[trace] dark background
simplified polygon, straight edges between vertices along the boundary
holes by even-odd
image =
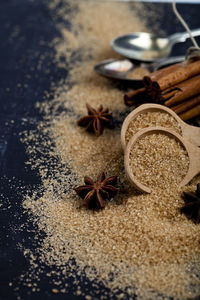
[[[19,133],[25,130],[34,129],[42,116],[35,108],[35,103],[44,99],[44,91],[50,91],[50,81],[56,82],[67,76],[67,68],[59,68],[53,63],[54,50],[50,45],[51,41],[60,35],[47,7],[48,0],[0,0],[0,116],[0,203],[4,203],[0,208],[0,300],[19,299],[74,299],[79,297],[59,294],[55,295],[51,293],[52,285],[48,279],[41,275],[40,292],[32,294],[31,289],[22,286],[17,291],[17,277],[25,271],[28,271],[29,265],[18,246],[20,244],[27,248],[33,248],[37,246],[33,240],[34,228],[29,227],[33,232],[15,230],[27,220],[27,215],[23,213],[21,203],[23,195],[27,190],[31,191],[41,182],[37,172],[30,169],[25,163],[28,159],[25,150],[25,145],[20,142]],[[152,31],[159,33],[171,34],[175,32],[184,31],[181,24],[179,24],[172,13],[170,4],[146,4],[146,8],[152,11],[158,11],[158,17],[155,25],[150,18],[147,20]],[[182,15],[188,23],[191,29],[200,27],[200,5],[193,5],[179,4],[178,8]],[[187,47],[191,45],[189,41],[184,44],[180,44],[175,47],[172,54],[178,55],[184,54]],[[164,15],[160,15],[160,5],[164,6]],[[70,22],[59,20],[64,22],[70,29]],[[40,60],[42,68],[36,69]],[[86,285],[82,281],[81,285],[86,289]],[[41,54],[45,54],[45,58],[41,59]],[[9,282],[13,282],[13,286],[9,286]],[[71,281],[72,293],[74,288]],[[49,69],[49,75],[45,72]],[[87,289],[91,288],[90,284]],[[60,5],[63,5],[61,0]]]

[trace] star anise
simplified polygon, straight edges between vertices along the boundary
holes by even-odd
[[[185,214],[188,218],[193,220],[196,223],[200,223],[200,183],[198,183],[197,186],[197,188],[195,192],[185,192],[183,193],[185,204],[181,209],[181,212]]]
[[[84,199],[84,205],[90,208],[100,208],[100,209],[104,208],[106,204],[106,200],[111,199],[117,193],[118,189],[116,186],[117,182],[117,177],[115,176],[110,177],[106,178],[104,172],[103,172],[99,174],[95,183],[90,177],[86,176],[84,177],[84,181],[85,185],[81,186],[78,187],[74,189],[79,196],[83,199]]]
[[[96,136],[100,136],[103,132],[105,127],[110,128],[110,129],[114,128],[112,113],[109,113],[109,110],[106,108],[105,110],[101,104],[97,110],[96,110],[93,108],[88,104],[86,104],[87,109],[88,111],[88,115],[83,117],[78,121],[78,125],[84,127],[86,127],[86,130],[89,131],[94,132]]]

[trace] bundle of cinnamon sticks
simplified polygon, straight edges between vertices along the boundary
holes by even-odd
[[[200,59],[192,59],[176,64],[151,73],[143,78],[144,87],[130,92],[124,95],[124,100],[126,105],[131,106],[137,106],[146,102],[162,104],[169,107],[179,115],[181,119],[185,120],[189,120],[199,115],[200,115]]]

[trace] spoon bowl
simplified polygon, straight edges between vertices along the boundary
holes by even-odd
[[[134,144],[136,144],[140,139],[146,137],[144,136],[150,135],[156,133],[160,133],[165,134],[177,140],[185,149],[188,155],[189,159],[189,166],[188,171],[186,175],[180,183],[179,186],[181,187],[185,185],[191,181],[193,177],[200,173],[200,149],[194,145],[189,142],[177,133],[170,129],[165,128],[161,127],[157,126],[159,127],[151,127],[142,129],[133,136],[129,142],[125,150],[125,155],[124,159],[125,169],[127,176],[130,181],[139,191],[147,193],[151,193],[151,188],[143,184],[137,180],[132,171],[130,164],[130,158],[131,150]]]
[[[128,129],[130,122],[135,119],[138,115],[146,113],[150,111],[152,112],[155,111],[165,112],[172,116],[177,122],[181,130],[181,136],[189,142],[197,146],[200,146],[200,128],[195,126],[190,125],[186,123],[182,120],[180,118],[174,111],[169,108],[162,105],[150,103],[151,104],[144,104],[133,110],[126,118],[123,123],[121,131],[121,143],[124,150],[127,146],[126,137],[126,133]]]
[[[176,57],[165,58],[152,63],[139,62],[134,62],[128,59],[110,59],[104,60],[98,63],[94,66],[94,70],[99,74],[104,76],[108,78],[117,79],[123,81],[139,83],[143,84],[142,83],[143,75],[150,73],[170,65],[184,61],[185,57],[183,56],[178,56]],[[135,73],[138,72],[138,74]]]
[[[173,45],[179,42],[184,42],[189,36],[188,32],[174,34],[166,38],[161,38],[149,33],[141,32],[137,32],[135,33],[131,33],[123,35],[117,37],[111,41],[111,46],[114,51],[124,56],[129,58],[147,62],[151,62],[166,57],[170,54]],[[194,37],[200,35],[200,29],[196,29],[191,31]]]

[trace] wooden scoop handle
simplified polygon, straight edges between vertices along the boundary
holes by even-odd
[[[184,142],[184,146],[186,149],[187,150],[190,162],[188,172],[182,181],[179,185],[181,187],[189,183],[194,177],[200,173],[200,148],[197,147],[188,141],[183,138]]]
[[[188,172],[182,181],[179,185],[179,186],[183,186],[187,184],[192,178],[200,172],[200,149],[199,149],[194,145],[187,141],[182,137],[178,134],[172,130],[161,127],[149,127],[141,130],[134,135],[129,142],[125,150],[125,158],[124,156],[125,170],[127,175],[132,184],[139,190],[143,192],[150,193],[151,193],[151,189],[140,182],[139,182],[133,174],[130,166],[129,159],[132,147],[137,141],[146,136],[155,133],[163,133],[172,137],[179,141],[186,150],[188,154],[189,160],[189,167]]]
[[[183,121],[181,119],[182,134],[183,138],[184,138],[191,143],[197,146],[200,146],[200,127],[196,127],[196,126],[189,125]]]

